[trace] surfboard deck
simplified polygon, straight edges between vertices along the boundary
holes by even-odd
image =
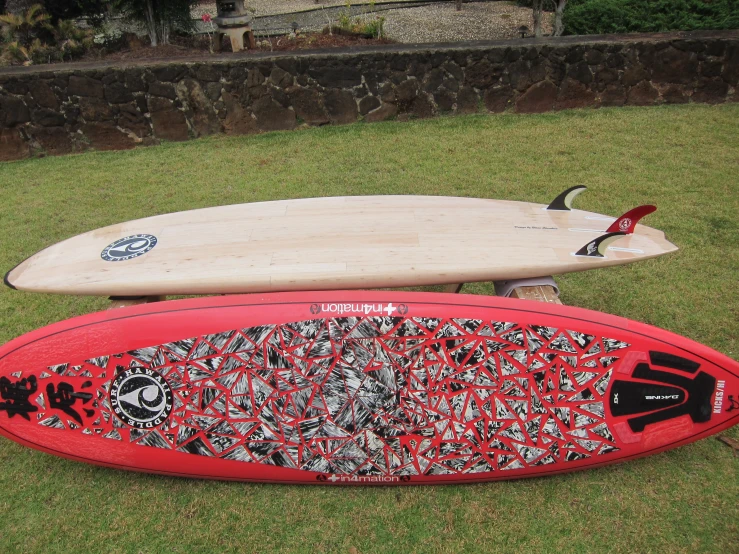
[[[25,260],[5,276],[6,285],[22,290],[50,293],[115,296],[119,297],[399,287],[503,280],[551,275],[623,264],[658,256],[676,250],[661,231],[637,224],[631,234],[606,232],[616,218],[579,210],[549,209],[544,205],[510,201],[424,196],[368,196],[302,199],[225,206],[161,215],[101,228],[57,243]],[[599,238],[606,233],[613,244],[598,255]],[[587,245],[591,255],[575,255]],[[631,224],[630,217],[618,221]]]
[[[618,317],[561,305],[479,296],[418,293],[350,291],[272,294],[202,298],[156,303],[78,317],[31,332],[0,348],[0,434],[24,445],[75,460],[124,469],[188,477],[305,484],[436,484],[486,481],[548,475],[629,460],[695,441],[739,422],[739,363],[704,346],[663,330]]]

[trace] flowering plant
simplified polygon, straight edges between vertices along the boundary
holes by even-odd
[[[204,13],[201,18],[204,23],[210,23],[210,29],[206,29],[209,37],[210,43],[209,51],[213,54],[213,33],[215,30],[215,26],[212,21],[212,16],[208,13]]]

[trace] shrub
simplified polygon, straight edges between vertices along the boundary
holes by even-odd
[[[597,34],[643,32],[649,32],[733,29],[739,28],[739,2],[734,0],[570,0],[564,12],[565,34]]]
[[[54,26],[49,22],[50,18],[41,5],[36,4],[24,12],[0,16],[0,23],[3,27],[0,33],[0,63],[29,65],[69,60],[81,55],[92,46],[92,30],[79,28],[71,20],[58,20]]]
[[[97,25],[101,23],[108,8],[108,0],[44,0],[44,4],[46,11],[51,17],[52,21],[55,23],[60,20],[67,19],[74,19],[82,17],[86,17],[93,25]]]
[[[28,46],[35,36],[44,26],[51,17],[45,13],[42,5],[38,4],[34,4],[24,12],[16,14],[9,14],[0,16],[0,23],[8,29],[8,33],[14,37],[23,45]]]

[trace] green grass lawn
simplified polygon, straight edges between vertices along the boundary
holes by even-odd
[[[155,214],[231,203],[330,195],[405,194],[452,195],[548,202],[560,191],[579,183],[590,187],[575,203],[580,208],[616,216],[639,204],[654,203],[660,208],[644,222],[662,230],[680,249],[677,253],[637,264],[558,277],[564,302],[636,319],[677,332],[739,359],[739,304],[736,291],[739,270],[739,105],[693,106],[573,111],[533,116],[469,116],[402,123],[362,124],[233,138],[220,137],[123,152],[95,153],[0,164],[0,269],[2,273],[45,246],[101,226]],[[173,479],[94,467],[45,455],[0,438],[0,552],[272,552],[410,553],[415,552],[738,552],[739,457],[713,437],[667,453],[601,469],[538,479],[464,486],[361,488],[274,486]],[[0,343],[54,321],[107,307],[105,299],[39,295],[3,289],[0,293]],[[468,284],[464,292],[492,295],[491,284]],[[725,434],[739,440],[738,427]]]

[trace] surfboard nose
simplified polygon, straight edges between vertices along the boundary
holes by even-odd
[[[714,351],[708,357],[651,350],[647,352],[632,352],[625,358],[611,384],[608,395],[607,407],[611,416],[617,420],[613,427],[616,434],[622,442],[628,444],[639,443],[645,448],[666,447],[696,434],[708,434],[737,423],[739,419],[739,363]]]
[[[16,290],[16,286],[11,282],[11,274],[15,268],[13,268],[4,275],[3,281],[5,285],[12,289]]]

